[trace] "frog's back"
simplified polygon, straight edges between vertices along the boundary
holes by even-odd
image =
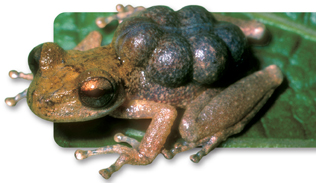
[[[131,64],[134,67],[142,68],[144,78],[151,81],[151,90],[158,89],[156,93],[162,92],[166,92],[163,98],[168,98],[167,95],[172,96],[177,100],[180,98],[190,98],[187,93],[199,92],[203,86],[209,86],[216,81],[220,79],[231,66],[240,64],[246,45],[246,39],[240,28],[230,23],[217,21],[212,14],[202,7],[198,6],[188,6],[183,8],[178,11],[174,11],[168,7],[162,6],[156,6],[146,9],[137,16],[125,20],[119,26],[113,38],[112,44],[115,49],[116,53],[123,62]],[[173,93],[177,93],[176,98]],[[149,98],[155,96],[151,94]],[[161,101],[165,99],[155,99]]]

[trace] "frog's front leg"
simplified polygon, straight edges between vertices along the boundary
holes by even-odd
[[[99,154],[118,153],[120,154],[120,156],[115,163],[106,169],[100,170],[100,174],[107,179],[111,176],[111,174],[120,169],[124,164],[141,165],[145,165],[150,164],[161,151],[171,130],[174,121],[177,115],[177,111],[173,106],[147,101],[134,100],[127,102],[122,106],[112,112],[111,116],[118,118],[131,119],[144,119],[153,118],[141,142],[139,143],[133,139],[127,138],[120,134],[115,135],[115,140],[118,142],[127,142],[131,144],[132,148],[120,145],[109,146],[90,151],[77,150],[75,154],[76,158],[80,160],[86,158],[90,156]]]
[[[282,83],[283,76],[279,68],[274,65],[272,65],[266,68],[240,80],[227,88],[213,98],[208,96],[208,92],[205,92],[189,105],[185,112],[179,127],[180,134],[185,141],[185,144],[177,144],[171,151],[165,150],[162,152],[167,159],[171,158],[177,153],[191,149],[198,146],[202,146],[202,149],[196,154],[191,156],[190,159],[194,162],[199,162],[199,160],[231,135],[241,132],[244,127],[255,115],[259,111],[269,98],[277,87]]]

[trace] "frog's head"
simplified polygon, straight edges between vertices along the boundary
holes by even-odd
[[[109,49],[101,47],[88,51],[66,51],[54,43],[45,43],[36,47],[30,52],[28,62],[31,70],[34,76],[33,80],[28,89],[27,96],[27,102],[32,111],[41,118],[56,122],[66,122],[85,121],[105,116],[122,104],[124,100],[125,93],[117,73],[118,67],[113,59],[116,59]],[[95,52],[100,52],[101,57],[95,57]]]

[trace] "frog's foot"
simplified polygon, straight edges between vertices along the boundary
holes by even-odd
[[[214,148],[211,148],[214,147],[215,148],[218,144],[219,143],[214,143],[216,139],[220,139],[215,134],[214,136],[210,138],[210,137],[203,138],[203,139],[197,142],[191,142],[191,143],[184,141],[180,143],[179,142],[175,144],[173,148],[169,150],[164,149],[162,152],[163,156],[167,159],[171,159],[177,154],[197,147],[202,147],[202,148],[199,152],[195,154],[190,156],[191,161],[198,163],[197,162],[202,158],[198,159],[198,158],[204,156]],[[212,147],[211,147],[210,146],[212,143]],[[195,160],[199,159],[198,160],[198,161]]]
[[[23,92],[19,93],[15,96],[13,97],[9,97],[5,99],[5,103],[9,106],[11,106],[11,107],[16,105],[21,99],[26,98],[28,88],[27,90],[26,88]],[[9,73],[9,77],[13,79],[21,78],[22,79],[29,80],[33,80],[33,74],[29,73],[30,74],[26,74],[22,72],[18,72],[14,70],[11,70]]]
[[[99,28],[103,28],[111,22],[115,20],[118,20],[120,24],[124,19],[125,19],[129,17],[137,15],[140,12],[144,10],[145,10],[145,8],[141,6],[137,7],[134,8],[133,6],[129,5],[125,6],[125,8],[122,4],[118,4],[116,7],[118,14],[113,15],[108,17],[100,17],[96,19],[96,24]]]
[[[202,148],[199,152],[195,154],[190,156],[191,161],[195,162],[196,163],[204,156],[218,145],[217,141],[218,137],[216,137],[216,133],[214,136],[210,138],[208,137],[204,138],[198,142],[190,143],[189,143],[185,141],[181,143],[176,143],[172,149],[170,150],[163,149],[162,153],[166,159],[172,159],[176,154],[192,149],[196,147],[202,146]]]
[[[127,143],[133,147],[135,149],[137,149],[139,147],[140,143],[140,141],[139,143],[136,139],[123,135],[122,133],[118,133],[114,136],[114,140],[119,143],[119,142],[123,142]]]
[[[14,97],[9,97],[5,99],[5,103],[9,106],[12,107],[16,105],[21,99],[26,98],[27,92],[28,89],[25,89],[25,90],[20,93],[19,93]]]
[[[125,146],[117,144],[117,145],[108,146],[100,148],[93,150],[84,151],[82,150],[76,150],[75,155],[76,159],[81,160],[85,159],[91,156],[102,154],[107,154],[116,153],[120,154],[120,156],[116,161],[116,162],[109,167],[105,169],[100,170],[99,173],[106,179],[110,178],[113,173],[117,171],[125,164],[139,165],[143,165],[150,164],[151,160],[147,158],[142,154],[137,151],[138,147],[140,143],[136,140],[132,138],[126,136],[120,133],[119,133],[114,136],[114,140],[117,142],[125,142],[131,145],[133,147],[131,148]]]
[[[22,72],[18,72],[14,70],[11,70],[9,73],[9,77],[13,79],[21,78],[22,79],[29,80],[33,80],[33,74],[30,73],[28,74]]]
[[[165,149],[161,150],[163,151],[161,152],[166,159],[171,159],[177,154],[181,152],[182,152],[195,148],[197,145],[197,143],[189,143],[185,141],[181,142],[179,142],[175,143],[173,148],[169,150]]]

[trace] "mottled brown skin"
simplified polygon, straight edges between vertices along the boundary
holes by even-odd
[[[75,154],[77,159],[83,159],[93,155],[119,152],[120,156],[114,164],[108,168],[99,172],[104,178],[108,178],[125,164],[144,165],[151,163],[159,153],[163,153],[166,158],[171,158],[178,153],[202,145],[202,150],[190,158],[193,162],[197,162],[219,144],[229,136],[240,132],[248,121],[257,113],[283,79],[282,73],[277,66],[273,65],[261,71],[256,72],[226,88],[212,88],[204,83],[212,82],[195,80],[194,76],[202,78],[198,73],[194,75],[194,63],[192,55],[176,55],[167,59],[172,67],[165,67],[171,75],[165,77],[164,69],[165,65],[155,62],[148,52],[153,52],[159,55],[159,49],[165,49],[167,53],[171,48],[158,45],[171,45],[183,39],[178,37],[176,41],[163,39],[167,36],[176,36],[155,28],[156,24],[150,22],[154,20],[145,20],[141,17],[154,15],[156,21],[163,25],[173,22],[174,26],[190,24],[190,20],[184,19],[192,17],[194,21],[204,21],[207,17],[213,22],[217,21],[208,13],[195,14],[193,10],[197,7],[191,7],[179,11],[183,19],[179,21],[172,21],[173,11],[164,7],[150,9],[138,17],[129,20],[141,26],[136,26],[126,20],[119,28],[111,45],[100,47],[88,46],[84,44],[95,45],[85,39],[78,47],[79,51],[75,50],[65,51],[54,43],[46,43],[32,51],[36,59],[30,59],[30,66],[35,77],[28,90],[27,102],[34,113],[40,117],[55,122],[66,122],[85,121],[108,115],[118,118],[131,119],[153,119],[141,142],[135,140],[120,134],[115,135],[116,142],[128,142],[132,148],[120,145],[109,146],[89,151],[78,150]],[[180,134],[186,143],[176,145],[170,151],[163,148],[177,114],[177,108],[185,109],[179,128]],[[198,48],[197,41],[210,40],[202,34],[202,37],[190,36],[191,46],[187,47],[188,42],[179,45],[179,49],[174,49],[174,52]],[[203,47],[210,48],[204,53],[222,53],[217,59],[226,59],[225,51],[213,49],[211,41],[207,43],[198,43]],[[144,37],[137,38],[138,32],[152,37],[141,44],[137,43],[144,41]],[[203,76],[209,75],[206,71],[214,69],[202,64]],[[202,62],[204,58],[200,58],[195,62]],[[173,78],[173,71],[179,74]],[[99,37],[94,40],[99,43]],[[192,63],[188,65],[185,59]],[[184,26],[177,30],[184,30]],[[159,72],[163,74],[157,78]],[[214,25],[207,24],[208,28]],[[97,88],[96,94],[92,92]],[[149,74],[154,72],[154,76]]]

